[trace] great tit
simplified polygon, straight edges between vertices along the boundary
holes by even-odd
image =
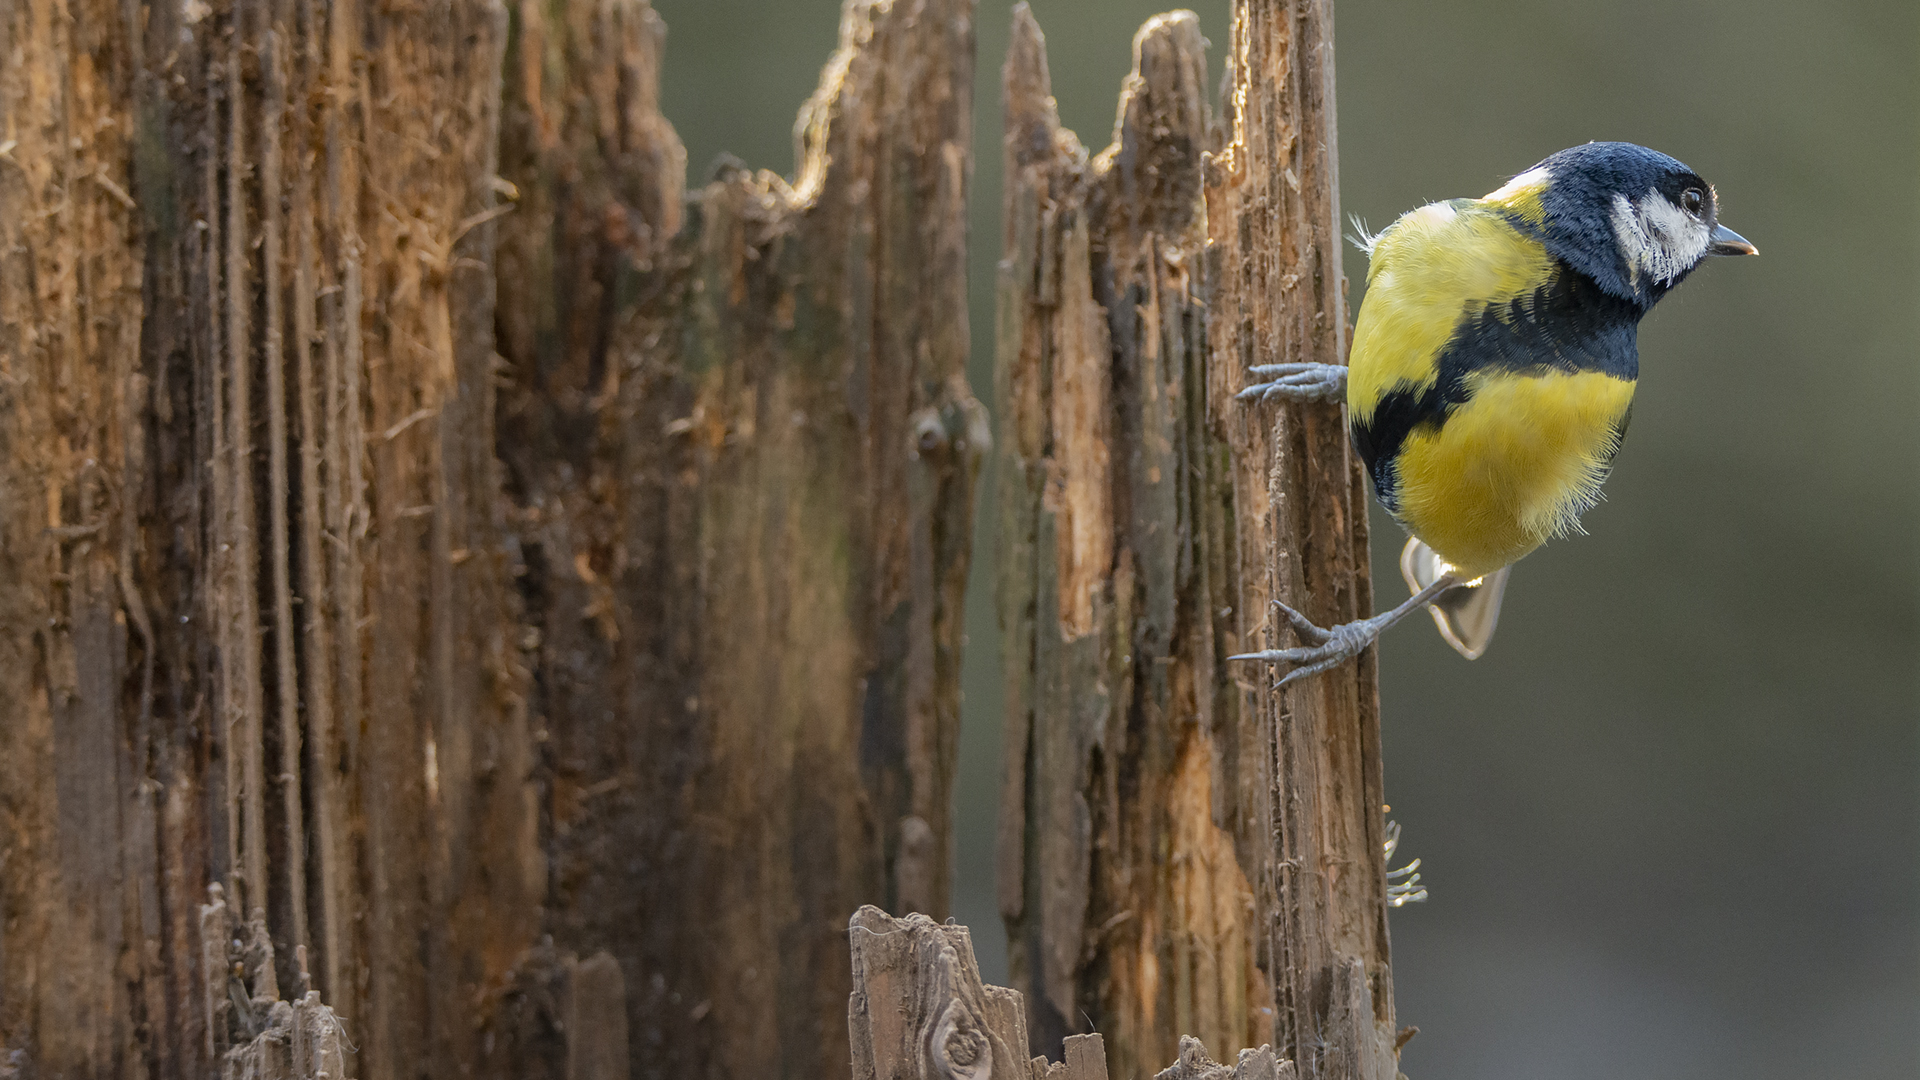
[[[1718,222],[1715,189],[1680,161],[1636,144],[1598,141],[1554,154],[1481,199],[1457,199],[1413,209],[1376,236],[1358,240],[1370,256],[1368,287],[1353,332],[1350,366],[1304,363],[1256,366],[1249,370],[1262,380],[1237,395],[1245,400],[1341,401],[1347,404],[1350,435],[1383,506],[1411,535],[1401,566],[1415,595],[1387,613],[1325,629],[1278,603],[1303,645],[1232,657],[1291,665],[1281,684],[1322,671],[1351,658],[1404,616],[1429,604],[1447,640],[1471,659],[1485,649],[1510,566],[1549,539],[1578,529],[1579,516],[1595,504],[1626,430],[1638,371],[1637,326],[1644,315],[1708,256],[1757,254],[1754,245]]]

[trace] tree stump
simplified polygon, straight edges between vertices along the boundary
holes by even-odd
[[[1326,625],[1369,613],[1365,486],[1336,406],[1253,406],[1234,401],[1250,364],[1345,360],[1346,326],[1339,266],[1330,7],[1324,0],[1243,0],[1235,7],[1224,118],[1208,119],[1203,37],[1191,13],[1156,17],[1137,36],[1112,146],[1091,158],[1053,113],[1040,28],[1022,4],[1005,70],[1007,189],[997,348],[1002,558],[999,600],[1009,673],[999,879],[1018,986],[1027,992],[1037,1046],[1051,1047],[1089,1022],[1106,1034],[1118,1075],[1141,1075],[1174,1056],[1184,1034],[1229,1051],[1270,1042],[1306,1078],[1396,1076],[1374,655],[1275,692],[1271,672],[1224,658],[1282,643],[1269,601],[1281,597]]]
[[[854,985],[847,1009],[853,1048],[853,1080],[1109,1080],[1105,1041],[1100,1033],[1066,1036],[1059,1062],[1042,1055],[1027,1058],[1026,1008],[1018,991],[982,984],[967,928],[951,922],[941,925],[918,913],[896,919],[869,905],[856,913],[849,926]],[[1156,1080],[1296,1080],[1292,1063],[1279,1060],[1270,1045],[1242,1051],[1233,1067],[1213,1062],[1200,1040],[1182,1035],[1177,1062],[1156,1074]]]
[[[646,5],[567,5],[563,21],[532,2],[520,8],[502,156],[521,208],[501,222],[502,257],[519,286],[502,304],[501,444],[532,669],[529,707],[539,726],[550,932],[562,952],[610,951],[625,972],[634,1061],[644,1075],[823,1076],[845,1069],[846,916],[863,902],[944,914],[949,885],[962,596],[968,566],[974,477],[989,441],[984,412],[965,385],[965,203],[971,163],[972,0],[850,5],[838,50],[800,118],[800,167],[794,183],[731,163],[682,203],[679,143],[655,107],[660,31]]]
[[[850,4],[839,48],[806,112],[796,181],[734,167],[686,199],[680,143],[656,107],[662,28],[646,0],[436,4],[237,0],[132,6],[97,0],[20,0],[0,11],[0,777],[0,1075],[204,1077],[244,1055],[260,1076],[314,993],[358,1045],[345,1067],[364,1077],[840,1074],[846,1064],[844,919],[862,901],[941,910],[948,887],[961,602],[984,417],[965,384],[965,203],[970,172],[972,0]]]

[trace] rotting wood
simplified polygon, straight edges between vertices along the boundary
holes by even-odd
[[[518,283],[501,305],[502,447],[523,569],[517,581],[534,634],[532,696],[551,793],[544,809],[553,874],[549,927],[560,950],[609,950],[624,970],[635,1064],[648,1075],[834,1075],[845,1067],[845,916],[863,901],[942,912],[949,889],[961,615],[974,477],[987,440],[983,413],[966,386],[965,221],[972,78],[972,0],[848,4],[839,48],[801,117],[795,182],[729,164],[682,203],[679,143],[655,106],[661,31],[646,5],[521,5],[509,85],[502,174],[520,193],[519,209],[501,224],[503,273]]]
[[[273,1002],[263,1018],[263,1027],[258,1034],[227,1051],[221,1063],[221,1080],[336,1080],[348,1076],[351,1044],[335,1012],[319,1001],[319,991],[309,991],[295,1002]]]
[[[1264,839],[1258,784],[1264,747],[1242,722],[1239,694],[1222,660],[1231,641],[1232,505],[1227,447],[1210,425],[1204,302],[1208,287],[1201,159],[1209,134],[1203,38],[1191,13],[1158,17],[1137,35],[1114,145],[1091,160],[1053,114],[1040,29],[1024,6],[1018,9],[1007,68],[1007,253],[1000,289],[1000,360],[1003,648],[1010,663],[1000,881],[1019,983],[1030,992],[1039,1046],[1053,1046],[1090,1016],[1108,1036],[1118,1074],[1139,1075],[1174,1057],[1182,1032],[1233,1050],[1271,1040],[1268,976],[1259,960],[1254,886]]]
[[[1282,598],[1324,626],[1367,615],[1372,608],[1367,529],[1368,488],[1339,411],[1322,405],[1242,408],[1231,398],[1245,383],[1247,366],[1307,360],[1344,364],[1348,345],[1344,279],[1341,272],[1332,0],[1236,0],[1229,64],[1230,109],[1223,149],[1208,165],[1207,213],[1219,269],[1210,302],[1211,384],[1216,429],[1233,447],[1238,574],[1236,652],[1278,647],[1283,633],[1269,601]],[[1275,1045],[1294,1059],[1303,1076],[1394,1080],[1398,1053],[1386,905],[1385,828],[1376,651],[1369,648],[1353,663],[1274,693],[1267,670],[1240,671],[1247,706],[1270,734],[1277,773],[1270,778],[1272,826],[1279,848],[1262,869],[1262,892],[1271,891],[1276,919],[1262,931],[1275,977]]]
[[[1249,364],[1345,359],[1345,317],[1338,251],[1330,5],[1323,0],[1237,2],[1223,119],[1208,120],[1203,38],[1189,12],[1156,17],[1138,35],[1112,147],[1091,159],[1053,114],[1040,29],[1022,4],[1005,70],[1007,189],[997,348],[1002,557],[1000,597],[1008,691],[999,896],[1039,1048],[1091,1023],[1107,1034],[1117,1073],[1139,1075],[1172,1056],[1185,1033],[1230,1052],[1270,1041],[1303,1077],[1395,1077],[1374,656],[1276,693],[1267,672],[1224,662],[1227,655],[1276,643],[1269,600],[1281,596],[1327,625],[1369,611],[1365,492],[1336,409],[1249,407],[1233,400]]]
[[[280,1000],[269,976],[275,962],[274,949],[259,919],[243,928],[230,915],[221,885],[209,886],[209,902],[199,910],[205,945],[204,968],[211,999],[206,1013],[223,1053],[212,1054],[223,1080],[341,1080],[348,1076],[348,1057],[355,1049],[338,1014],[322,1002],[319,990],[310,990],[291,1001]],[[311,982],[303,946],[288,959],[301,982]]]
[[[97,176],[126,192],[134,118],[128,75],[132,48],[114,4],[79,19],[24,3],[0,8],[0,127],[8,149],[0,158],[0,512],[0,774],[0,987],[0,1063],[19,1045],[12,1032],[37,1029],[40,1052],[55,1060],[106,1062],[139,1049],[136,1017],[154,1003],[120,975],[122,963],[145,969],[146,918],[155,912],[136,882],[150,879],[157,856],[151,840],[157,802],[135,783],[143,768],[128,757],[145,733],[118,708],[127,674],[135,672],[116,564],[127,522],[122,493],[144,450],[140,426],[124,424],[140,388],[125,360],[139,349],[142,309],[138,217]]]
[[[1270,1046],[1241,1050],[1235,1064],[1231,1066],[1213,1061],[1201,1041],[1190,1036],[1181,1036],[1179,1044],[1179,1056],[1176,1063],[1154,1075],[1156,1080],[1296,1080],[1297,1073],[1292,1061],[1277,1058]]]
[[[529,780],[532,749],[511,664],[518,640],[491,476],[492,263],[486,230],[458,227],[491,205],[503,11],[479,3],[442,10],[297,0],[143,7],[86,1],[0,7],[0,124],[13,142],[0,170],[0,567],[0,681],[0,1044],[29,1075],[204,1076],[231,1067],[269,1013],[322,998],[359,1044],[352,1066],[363,1077],[471,1072],[474,1009],[536,935],[544,886]],[[364,436],[430,404],[434,420],[382,445]],[[478,551],[449,589],[445,547]],[[499,745],[484,763],[463,750],[470,737]],[[237,983],[229,970],[234,939],[248,957]]]
[[[1029,1059],[1025,1015],[1018,992],[982,984],[967,927],[951,923],[943,925],[919,913],[897,919],[872,906],[862,906],[848,926],[852,961],[852,989],[847,1006],[854,1080],[904,1080],[908,1078],[983,1080],[1044,1076],[1044,1062]]]
[[[603,950],[586,960],[568,965],[567,1014],[568,1057],[566,1074],[569,1080],[626,1080],[630,1077],[627,996],[619,963]]]
[[[846,1008],[852,1044],[852,1080],[1106,1080],[1110,1074],[1104,1037],[1098,1032],[1065,1037],[1059,1062],[1027,1054],[1026,1010],[1020,992],[981,982],[968,928],[950,921],[942,925],[918,913],[897,919],[866,905],[853,916],[848,929],[853,961],[853,988]],[[1213,1063],[1200,1039],[1182,1035],[1177,1062],[1156,1074],[1156,1080],[1296,1080],[1292,1063],[1278,1059],[1270,1046],[1242,1050],[1234,1066]]]
[[[961,606],[985,417],[965,384],[965,203],[970,174],[972,0],[850,3],[841,47],[806,112],[797,182],[731,168],[687,202],[679,142],[656,106],[662,30],[646,0],[536,0],[439,5],[253,0],[133,7],[96,0],[0,3],[0,471],[0,1071],[197,1078],[226,1068],[277,1076],[277,1015],[321,1002],[358,1046],[344,1066],[363,1077],[836,1074],[844,1065],[845,913],[864,900],[939,910],[949,889]]]

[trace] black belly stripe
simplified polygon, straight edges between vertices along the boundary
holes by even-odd
[[[1637,324],[1643,312],[1637,305],[1604,292],[1592,279],[1559,263],[1549,279],[1531,294],[1467,312],[1435,360],[1437,381],[1423,385],[1401,381],[1382,395],[1364,422],[1353,422],[1350,435],[1374,482],[1377,495],[1389,512],[1398,513],[1396,459],[1407,437],[1417,430],[1439,431],[1451,414],[1473,397],[1468,374],[1491,369],[1526,376],[1596,371],[1629,381],[1637,380]]]

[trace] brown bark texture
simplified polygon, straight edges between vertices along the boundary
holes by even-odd
[[[187,0],[0,0],[0,1076],[413,1076],[840,1075],[847,1061],[845,918],[862,901],[940,912],[947,894],[961,596],[985,417],[965,385],[964,206],[970,169],[972,0],[852,0],[821,88],[803,111],[797,181],[732,168],[688,199],[680,143],[656,106],[663,28],[646,0]],[[351,1040],[345,1060],[286,1055],[325,1028]]]
[[[1269,1043],[1304,1077],[1394,1078],[1396,1063],[1388,944],[1377,691],[1373,655],[1275,692],[1272,672],[1224,658],[1289,643],[1269,604],[1281,597],[1325,626],[1369,613],[1365,488],[1336,406],[1250,406],[1233,400],[1251,363],[1344,362],[1346,327],[1338,245],[1330,4],[1323,0],[1244,0],[1236,4],[1221,119],[1209,119],[1203,38],[1191,13],[1157,16],[1138,34],[1111,147],[1090,158],[1052,109],[1041,31],[1021,5],[1005,70],[1007,190],[997,332],[1002,620],[1008,691],[999,881],[1018,987],[1027,991],[1036,1046],[1049,1047],[1088,1023],[1105,1033],[1117,1075],[1141,1075],[1174,1056],[1186,1033],[1227,1051]]]
[[[502,274],[520,295],[501,307],[501,436],[527,622],[551,884],[548,928],[562,952],[606,948],[626,970],[635,1064],[647,1075],[828,1076],[845,1070],[846,917],[864,901],[944,916],[951,861],[950,787],[956,753],[960,630],[974,478],[988,443],[984,412],[965,385],[965,222],[973,49],[971,0],[848,4],[839,50],[801,116],[795,182],[729,165],[683,205],[677,185],[681,150],[654,106],[658,26],[606,26],[604,7],[527,2],[511,56],[503,160],[521,207],[502,223]]]
[[[1040,1055],[1028,1057],[1027,1011],[1020,992],[981,982],[968,928],[950,922],[943,926],[918,913],[898,919],[868,905],[856,913],[849,926],[854,988],[848,1006],[854,1080],[1108,1080],[1110,1074],[1103,1035],[1096,1033],[1065,1036],[1059,1062]],[[1156,1073],[1156,1080],[1297,1080],[1292,1063],[1280,1060],[1269,1045],[1241,1051],[1233,1067],[1213,1062],[1200,1040],[1182,1035],[1176,1063]]]

